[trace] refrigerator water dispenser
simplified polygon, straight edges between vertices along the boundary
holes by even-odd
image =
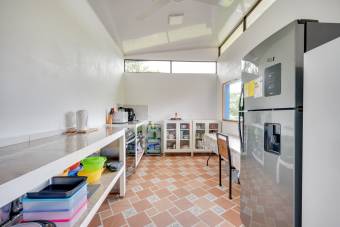
[[[265,123],[264,128],[264,150],[267,152],[273,153],[279,155],[280,155],[281,133],[281,125],[276,123]]]

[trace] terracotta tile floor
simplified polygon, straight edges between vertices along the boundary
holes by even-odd
[[[227,171],[223,171],[223,187],[218,187],[218,161],[217,157],[211,157],[208,168],[206,165],[207,156],[175,156],[155,157],[144,156],[135,174],[131,175],[128,179],[127,184],[127,192],[125,198],[119,198],[115,195],[109,195],[90,224],[91,227],[95,227],[102,226],[106,227],[121,226],[174,226],[241,226],[239,214],[239,203],[240,187],[236,184],[233,185],[233,200],[229,200],[227,194],[228,190]]]

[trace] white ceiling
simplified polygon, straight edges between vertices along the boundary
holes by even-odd
[[[107,29],[110,34],[120,47],[124,54],[140,54],[154,52],[194,49],[212,47],[218,47],[221,42],[237,23],[257,0],[88,0],[90,4]],[[168,23],[168,16],[172,14],[184,14],[184,21],[182,25],[170,26]]]

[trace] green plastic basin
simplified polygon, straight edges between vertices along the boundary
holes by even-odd
[[[83,165],[83,170],[87,172],[92,171],[96,171],[102,168],[103,168],[104,165],[106,160],[106,157],[98,156],[94,156],[92,157],[88,157],[81,161],[82,167]]]

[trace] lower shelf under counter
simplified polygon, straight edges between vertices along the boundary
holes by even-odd
[[[33,190],[48,182],[50,178],[59,174],[66,168],[94,153],[104,147],[117,140],[119,141],[119,158],[123,163],[123,168],[117,172],[113,173],[109,172],[104,172],[99,184],[101,184],[89,199],[89,206],[85,213],[80,217],[80,226],[86,226],[102,203],[116,182],[120,179],[120,188],[121,196],[125,196],[125,174],[125,133],[123,129],[115,129],[104,127],[88,134],[60,135],[23,143],[8,146],[0,148],[0,173],[0,190],[0,207],[1,207],[18,198],[28,192]]]
[[[78,221],[75,225],[75,226],[79,226],[84,227],[88,226],[92,219],[93,218],[103,202],[104,202],[106,198],[111,191],[114,186],[118,181],[119,180],[121,184],[125,184],[125,170],[126,166],[124,164],[120,169],[119,171],[115,172],[111,172],[107,170],[105,170],[100,180],[97,184],[93,185],[89,185],[88,188],[89,191],[93,190],[95,192],[89,196],[88,201],[87,208]],[[124,196],[125,195],[125,191],[120,191],[120,196]]]

